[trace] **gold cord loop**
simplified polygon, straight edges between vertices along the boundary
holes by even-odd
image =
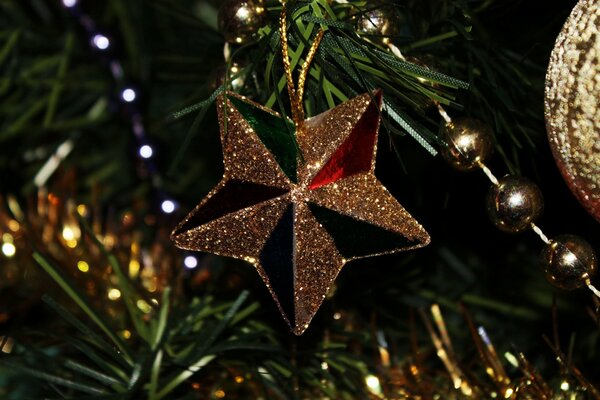
[[[303,96],[304,92],[304,88],[310,65],[316,54],[319,45],[323,37],[324,33],[322,27],[317,34],[308,52],[305,60],[300,70],[297,87],[294,85],[292,69],[289,56],[289,46],[287,36],[287,15],[285,2],[284,1],[280,18],[280,31],[282,47],[283,63],[284,69],[286,76],[288,92],[290,98],[292,113],[292,118],[297,128],[301,126],[304,120]]]

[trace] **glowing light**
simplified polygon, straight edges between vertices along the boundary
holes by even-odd
[[[141,299],[136,302],[136,306],[143,312],[146,313],[150,313],[152,309],[152,307],[145,301]]]
[[[517,359],[514,355],[509,352],[505,352],[504,355],[504,356],[506,359],[512,366],[517,367],[518,367],[519,364]]]
[[[13,257],[16,253],[16,248],[13,243],[13,237],[10,233],[6,233],[2,235],[2,242],[3,240],[2,248],[2,253],[7,257]]]
[[[192,256],[187,256],[186,258],[185,256],[184,263],[185,267],[189,269],[193,269],[197,267],[198,263],[198,261],[196,257]]]
[[[129,263],[129,275],[131,278],[135,278],[138,276],[141,266],[138,260],[136,259],[131,259]]]
[[[133,89],[129,88],[127,88],[123,90],[121,94],[122,99],[126,102],[133,102],[136,98],[136,93]]]
[[[67,246],[70,248],[75,248],[77,245],[77,240],[81,236],[81,232],[79,228],[75,225],[65,225],[62,231],[62,235],[65,241]]]
[[[124,339],[128,339],[131,338],[131,334],[132,335],[130,331],[128,330],[123,330],[121,334]]]
[[[20,224],[15,220],[13,219],[9,221],[8,224],[9,229],[13,231],[13,232],[17,232],[20,228]]]
[[[80,271],[85,273],[89,271],[89,264],[85,261],[82,260],[77,262],[77,267]]]
[[[109,299],[114,301],[117,300],[121,297],[121,291],[115,288],[111,288],[113,289],[109,289],[108,293],[108,297]]]
[[[142,158],[149,159],[153,154],[153,150],[151,146],[147,145],[140,146],[139,153]]]
[[[514,390],[512,388],[508,388],[508,390],[507,388],[504,394],[504,396],[506,399],[511,398],[514,393]]]
[[[48,158],[44,165],[40,168],[34,179],[34,183],[38,189],[45,186],[51,175],[57,170],[61,163],[74,148],[74,142],[70,139],[66,139],[56,150],[52,156]],[[50,201],[55,200],[58,202],[58,198],[53,199],[53,195],[49,193],[48,198]]]
[[[77,3],[77,0],[62,0],[63,5],[66,7],[70,8],[74,7]]]
[[[215,391],[215,397],[219,399],[221,399],[225,397],[226,396],[225,392],[221,389],[219,389]]]
[[[563,381],[560,386],[561,390],[566,391],[568,391],[570,388],[569,382],[567,381]]]
[[[100,50],[105,50],[110,46],[110,42],[108,38],[105,36],[101,34],[97,34],[92,38],[92,42],[94,46]]]
[[[237,376],[234,378],[236,383],[240,384],[244,382],[244,377],[240,376]]]
[[[335,312],[333,316],[334,320],[337,320],[341,319],[341,315],[342,316],[340,312]]]
[[[74,230],[70,227],[69,226],[65,226],[63,229],[62,234],[63,238],[67,241],[70,241],[75,239],[75,234]]]
[[[87,216],[88,211],[87,206],[83,204],[79,204],[77,207],[77,211],[79,215],[84,217]]]
[[[386,367],[390,365],[390,356],[389,352],[385,347],[381,346],[378,347],[379,350],[381,362]]]
[[[103,239],[102,241],[104,245],[107,249],[111,249],[115,244],[116,243],[116,239],[113,235],[109,234],[107,234]]]
[[[1,344],[0,350],[4,353],[9,354],[11,353],[14,346],[14,341],[15,340],[10,337],[8,337],[0,336],[0,346]]]
[[[365,380],[367,386],[372,392],[377,393],[381,392],[381,388],[379,378],[374,375],[368,375]]]
[[[7,257],[12,257],[14,256],[16,252],[16,248],[13,243],[5,242],[7,243],[3,243],[2,248],[2,253]]]
[[[162,211],[168,214],[169,214],[175,211],[176,206],[174,202],[170,200],[164,200],[161,205],[161,207]]]
[[[156,278],[154,278],[144,283],[144,287],[150,292],[153,293],[154,291],[155,293],[158,288],[157,281],[156,283]]]
[[[329,368],[328,363],[326,362],[322,362],[321,365],[321,369],[324,370],[328,370]]]

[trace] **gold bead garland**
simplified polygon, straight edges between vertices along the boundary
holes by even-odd
[[[480,168],[493,184],[486,199],[486,207],[491,220],[500,229],[506,232],[516,233],[530,228],[546,244],[542,254],[546,276],[549,282],[562,289],[576,289],[585,285],[599,298],[600,292],[590,281],[597,267],[598,259],[591,245],[582,238],[574,235],[562,235],[549,239],[535,223],[543,209],[543,197],[537,185],[523,177],[507,176],[499,180],[485,164],[486,159],[492,154],[493,140],[490,128],[480,121],[464,118],[453,120],[440,103],[436,102],[439,114],[445,122],[445,128],[441,134],[442,155],[448,163],[458,170],[467,171]],[[578,29],[599,17],[600,9],[593,0],[579,0],[557,41],[557,47],[563,42],[568,42],[567,32]],[[551,141],[562,137],[558,132],[555,122],[559,117],[551,115],[554,108],[550,107],[551,94],[556,93],[561,86],[552,78],[560,72],[565,72],[556,65],[551,64],[548,74],[546,100],[546,113]],[[595,50],[592,55],[581,55],[589,63],[597,59]],[[596,131],[585,133],[587,142],[598,136]],[[585,204],[595,217],[592,202]],[[587,27],[587,36],[598,27]],[[557,58],[556,53],[562,53],[555,48],[552,57]],[[557,147],[553,142],[553,152],[557,155]],[[563,175],[567,178],[571,175],[563,169]],[[576,137],[582,136],[581,132],[577,131]],[[586,93],[586,99],[594,94]],[[590,168],[596,168],[594,163]],[[572,190],[577,187],[572,184]],[[600,108],[594,107],[597,112]]]
[[[484,172],[493,185],[486,200],[488,212],[493,223],[501,230],[514,233],[532,229],[546,245],[543,252],[544,268],[548,281],[559,288],[572,289],[586,286],[600,298],[600,293],[591,283],[591,277],[597,266],[597,258],[591,246],[583,239],[574,235],[562,235],[550,240],[535,223],[543,208],[543,197],[537,185],[523,177],[507,176],[499,180],[483,162],[489,156],[492,145],[492,136],[488,133],[489,129],[481,122],[469,119],[462,119],[456,123],[450,118],[442,135],[445,148],[441,153],[447,162],[458,170],[465,171],[478,168]]]

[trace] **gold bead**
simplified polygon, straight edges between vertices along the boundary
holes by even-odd
[[[237,0],[228,0],[223,2],[219,10],[218,21],[219,28],[224,37],[227,42],[235,44],[243,44],[249,42],[253,35],[257,33],[258,29],[266,24],[266,12],[262,0],[249,0],[245,1]]]
[[[486,201],[486,206],[489,217],[496,227],[503,231],[514,233],[522,231],[530,227],[532,223],[536,221],[542,213],[544,203],[542,194],[537,185],[532,182],[527,178],[514,176],[507,176],[499,180],[498,185],[494,185],[488,193]]]
[[[597,258],[593,249],[589,243],[580,237],[573,235],[562,235],[553,239],[546,246],[542,253],[544,268],[548,281],[557,287],[564,289],[574,289],[585,286],[597,267]]]
[[[493,152],[493,138],[491,129],[485,124],[479,120],[468,118],[460,118],[447,125],[443,130],[441,138],[444,144],[441,151],[442,155],[448,163],[458,170],[467,171],[478,167],[478,162],[485,162]]]
[[[214,78],[211,79],[211,86],[212,90],[216,90],[219,87],[224,84],[227,77],[229,78],[229,86],[228,90],[232,90],[235,92],[237,92],[244,87],[245,81],[245,75],[242,71],[246,68],[248,63],[244,60],[241,60],[241,62],[233,62],[230,66],[229,71],[227,71],[227,67],[228,66],[224,65],[216,69],[214,74]]]
[[[356,20],[356,30],[363,35],[375,43],[387,45],[394,36],[398,36],[400,31],[400,27],[403,21],[401,16],[393,5],[387,4],[381,1],[370,1],[367,5],[368,10],[358,16]]]

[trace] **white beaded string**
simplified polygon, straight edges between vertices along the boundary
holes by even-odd
[[[492,172],[484,163],[479,160],[477,162],[479,166],[488,178],[492,183],[493,185],[498,186],[499,182],[495,175]]]
[[[439,115],[443,118],[447,125],[452,123],[452,119],[451,118],[444,108],[440,103],[436,101],[435,104],[436,104]],[[403,61],[408,61],[405,57],[401,52],[399,48],[392,43],[387,43],[388,47],[394,55]],[[426,65],[425,68],[429,69]]]
[[[452,119],[451,118],[441,104],[437,103],[436,103],[438,111],[438,112],[442,118],[443,118],[447,125],[449,125],[452,123]]]
[[[532,229],[540,238],[545,244],[549,244],[550,242],[550,240],[548,238],[538,226],[533,223],[531,223],[531,227]]]
[[[594,286],[591,283],[589,279],[587,281],[586,279],[586,284],[589,289],[590,290],[591,290],[593,294],[600,298],[600,290],[599,290]]]
[[[392,53],[397,57],[403,61],[406,61],[406,59],[398,47],[391,43],[388,43],[388,46]]]

